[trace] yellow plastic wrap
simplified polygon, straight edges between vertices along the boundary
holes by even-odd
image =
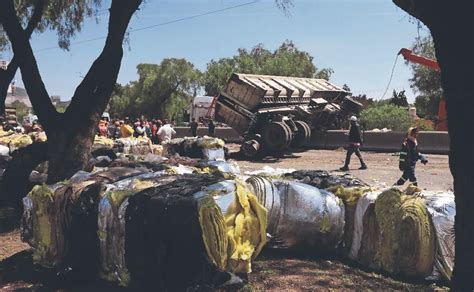
[[[94,139],[94,147],[102,146],[103,147],[112,148],[114,144],[114,142],[113,140],[103,136],[100,136],[96,135]]]
[[[379,195],[375,203],[374,211],[368,213],[369,217],[364,223],[372,222],[373,228],[364,225],[364,234],[362,242],[363,251],[359,254],[361,262],[368,263],[372,268],[384,270],[390,273],[416,277],[428,277],[432,272],[436,249],[435,245],[436,235],[428,213],[424,199],[416,195],[417,189],[410,187],[404,191],[394,188],[385,191]]]
[[[224,218],[220,209],[216,204],[213,198],[209,195],[199,201],[199,219],[202,230],[203,241],[208,255],[211,261],[221,270],[225,270],[227,265],[228,255],[227,256],[228,248],[228,239],[226,233],[226,226]]]
[[[4,136],[0,137],[0,144],[2,145],[9,146],[11,150],[14,150],[18,148],[24,147],[33,143],[33,142],[29,135],[24,134],[12,133],[10,135],[9,131],[8,134]]]
[[[223,148],[225,146],[225,142],[221,139],[212,137],[205,136],[199,139],[198,140],[198,146],[202,147],[204,149]]]
[[[266,242],[267,215],[267,211],[258,201],[256,196],[249,191],[248,187],[242,182],[236,179],[236,197],[234,202],[229,206],[225,220],[227,228],[227,234],[229,242],[228,251],[229,258],[227,265],[229,271],[240,273],[251,273],[251,260],[255,258],[260,252]]]

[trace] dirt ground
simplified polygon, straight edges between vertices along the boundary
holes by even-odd
[[[444,289],[431,283],[415,281],[408,279],[397,279],[362,269],[355,264],[329,256],[325,257],[312,257],[308,255],[285,254],[273,252],[264,252],[253,264],[253,273],[249,274],[248,283],[239,291],[256,291],[267,290],[271,291],[332,290],[403,290],[430,291]],[[53,288],[38,275],[26,277],[20,272],[13,278],[4,277],[11,271],[6,270],[6,262],[10,261],[26,262],[21,265],[31,265],[31,255],[25,252],[29,247],[20,241],[19,230],[7,233],[0,234],[0,291],[49,291],[58,289],[62,291],[110,291],[119,289],[104,286],[100,283],[90,283],[80,289],[70,289],[70,287],[57,287]],[[261,169],[265,166],[276,168],[311,169],[335,170],[342,166],[346,152],[341,149],[336,151],[312,150],[285,155],[279,158],[268,158],[253,162],[238,160],[242,172]],[[362,153],[369,167],[369,170],[356,170],[359,166],[357,158],[353,157],[350,173],[372,185],[391,185],[399,178],[398,157],[387,153],[368,153]],[[420,186],[430,190],[446,190],[452,188],[452,178],[448,166],[448,157],[441,155],[428,155],[429,162],[427,166],[419,165],[417,169],[417,175]],[[230,144],[230,149],[234,152],[238,150],[238,145]],[[29,266],[28,271],[35,270]]]
[[[294,169],[337,171],[344,163],[346,152],[343,148],[335,150],[312,150],[297,152],[290,154],[286,154],[282,157],[277,158],[273,157],[267,157],[261,160],[251,161],[242,160],[238,156],[234,158],[237,160],[242,172],[262,169],[263,167],[268,166],[273,168]],[[400,178],[401,174],[398,168],[398,156],[393,153],[362,152],[362,155],[369,169],[365,170],[358,170],[360,163],[355,155],[352,156],[349,172],[354,176],[361,179],[370,185],[391,186]],[[418,163],[416,169],[416,174],[419,186],[424,189],[431,190],[448,190],[452,189],[453,179],[449,169],[448,160],[448,155],[427,155],[429,162],[425,165]],[[228,146],[232,153],[236,153],[240,146],[236,144],[229,144]]]

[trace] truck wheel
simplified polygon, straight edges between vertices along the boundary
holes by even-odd
[[[288,146],[291,141],[292,136],[290,128],[282,122],[271,122],[265,126],[263,133],[263,140],[265,144],[266,149],[271,152],[277,152],[285,150]]]
[[[306,122],[302,121],[295,121],[295,124],[298,130],[292,142],[292,146],[296,147],[300,147],[304,145],[311,137],[311,130],[309,126]]]
[[[254,140],[249,140],[244,142],[241,147],[241,149],[244,154],[247,158],[255,158],[260,148],[260,145],[258,141],[253,139]]]

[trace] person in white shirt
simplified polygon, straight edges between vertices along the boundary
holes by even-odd
[[[176,134],[175,130],[172,127],[167,120],[164,120],[164,125],[160,127],[160,128],[157,133],[160,143],[162,143],[170,141],[172,139],[172,135]]]

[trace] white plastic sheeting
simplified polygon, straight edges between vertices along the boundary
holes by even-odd
[[[454,268],[455,245],[454,224],[456,211],[454,197],[454,193],[450,192],[434,192],[422,191],[421,196],[426,200],[426,205],[436,232],[437,239],[436,241],[437,247],[434,270],[432,276],[428,277],[431,279],[439,279],[441,277],[448,281],[451,280],[453,268]]]
[[[358,255],[361,244],[363,232],[363,218],[368,208],[371,204],[374,204],[378,196],[383,191],[375,191],[367,193],[360,197],[357,203],[356,210],[354,216],[355,216],[354,221],[354,227],[353,238],[351,248],[349,255],[349,258],[355,260],[358,258]]]
[[[263,204],[268,211],[268,225],[267,232],[270,236],[270,240],[268,246],[275,248],[286,248],[290,249],[309,248],[320,251],[334,250],[339,244],[342,238],[344,227],[344,207],[341,200],[328,192],[309,185],[293,181],[275,180],[259,177],[251,177],[246,181],[251,185],[261,204]]]

